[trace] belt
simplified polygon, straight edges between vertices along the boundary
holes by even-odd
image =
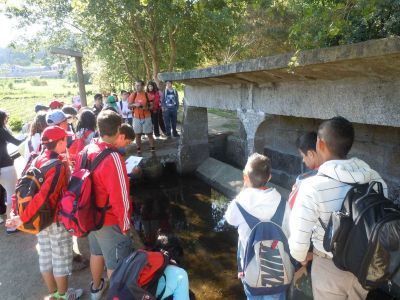
[[[328,259],[332,259],[332,257],[325,253],[318,250],[314,247],[313,249],[313,253],[318,256],[324,258]]]

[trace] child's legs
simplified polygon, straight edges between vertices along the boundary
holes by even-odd
[[[9,213],[12,205],[12,196],[14,193],[17,180],[17,175],[16,170],[14,166],[11,166],[7,167],[1,168],[0,173],[0,183],[4,188],[6,190],[7,208],[7,217],[9,217]]]
[[[72,271],[73,249],[73,244],[72,237],[62,226],[58,226],[55,222],[49,228],[49,235],[52,251],[52,264],[54,277],[57,284],[57,291],[61,294],[65,294],[67,290],[68,286],[68,277]]]
[[[177,111],[175,110],[171,110],[170,112],[171,124],[174,135],[175,134],[177,133],[176,127],[177,121]]]
[[[167,108],[163,113],[165,126],[166,134],[167,135],[171,135],[171,123],[170,112]]]
[[[42,276],[48,289],[49,293],[53,293],[57,291],[57,285],[53,274],[52,265],[52,257],[51,244],[49,236],[48,227],[40,232],[37,236],[38,240],[38,245],[39,265]]]

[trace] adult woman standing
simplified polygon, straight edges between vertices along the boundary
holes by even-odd
[[[149,81],[146,88],[147,94],[148,94],[150,99],[149,100],[153,101],[153,109],[151,112],[151,116],[153,125],[153,129],[155,137],[158,138],[160,137],[160,133],[159,114],[161,113],[160,94],[159,90],[156,83],[153,81]]]
[[[6,126],[8,121],[9,116],[4,110],[0,110],[0,185],[2,185],[6,191],[7,203],[7,216],[9,219],[9,214],[11,207],[12,202],[11,197],[15,190],[15,186],[17,181],[17,175],[13,160],[8,153],[7,148],[7,144],[11,143],[17,146],[22,143],[22,140],[19,140],[14,137],[11,132]],[[7,229],[7,232],[11,232],[16,231]]]

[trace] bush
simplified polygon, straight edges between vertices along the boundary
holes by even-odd
[[[8,83],[8,87],[11,91],[14,87],[14,86],[12,82],[10,82]]]
[[[39,80],[38,78],[33,78],[31,81],[31,85],[34,86],[47,86],[47,81],[43,80]]]
[[[8,124],[13,132],[18,132],[22,130],[23,122],[20,118],[16,117],[11,117],[8,122]]]

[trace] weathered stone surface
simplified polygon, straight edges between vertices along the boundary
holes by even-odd
[[[398,59],[400,51],[400,37],[393,37],[384,39],[369,41],[350,45],[302,51],[296,55],[291,53],[249,60],[236,63],[177,73],[162,73],[158,75],[159,79],[179,81],[192,85],[198,84],[217,85],[236,83],[245,83],[252,82],[256,83],[267,82],[302,81],[313,81],[319,79],[333,80],[343,78],[358,76],[369,76],[382,79],[400,74],[400,63]],[[292,70],[287,67],[292,57],[296,57],[299,66]]]
[[[226,162],[226,156],[227,138],[231,133],[227,132],[219,134],[209,135],[209,151],[210,157],[212,157],[218,160]]]
[[[246,144],[247,144],[245,139],[239,136],[233,135],[229,136],[228,136],[227,140],[226,157],[224,161],[232,165],[241,169],[243,169],[246,163],[247,158],[246,153]]]
[[[184,110],[183,123],[181,135],[178,148],[178,155],[177,171],[182,174],[193,172],[203,161],[209,157],[208,134],[207,108],[190,107],[185,105]]]
[[[233,167],[227,164],[212,158],[209,158],[200,165],[196,171],[196,174],[202,179],[209,184],[214,188],[228,197],[233,198],[239,193],[243,186],[243,175],[242,170]],[[276,188],[280,192],[283,197],[287,198],[289,194],[289,190],[275,184],[269,183],[268,186]]]

